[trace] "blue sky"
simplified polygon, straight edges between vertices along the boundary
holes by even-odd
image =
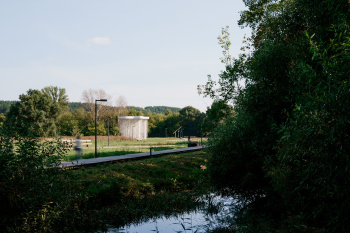
[[[199,0],[155,0],[141,1],[97,0],[93,1],[85,0],[47,0],[43,1],[33,0],[18,0],[14,1],[1,1],[0,6],[0,100],[17,100],[19,95],[25,93],[29,89],[39,89],[51,85],[65,88],[70,100],[76,102],[81,101],[82,91],[89,89],[103,89],[116,99],[122,94],[130,105],[143,107],[148,106],[164,105],[181,108],[190,105],[204,112],[213,100],[197,95],[197,84],[205,84],[209,73],[215,80],[224,66],[220,61],[222,51],[217,39],[221,32],[221,27],[230,26],[231,40],[232,44],[230,53],[235,57],[239,54],[244,34],[250,35],[250,29],[241,29],[237,24],[239,12],[245,9],[242,0],[217,0],[213,1]]]

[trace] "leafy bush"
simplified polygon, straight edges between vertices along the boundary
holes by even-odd
[[[66,182],[68,174],[58,167],[59,161],[64,154],[60,141],[44,141],[29,134],[27,137],[9,137],[7,132],[4,128],[0,135],[0,201],[2,204],[0,211],[0,228],[1,232],[12,231],[48,231],[55,220],[59,219],[61,214],[70,204],[74,200],[75,196],[72,192],[71,184]],[[26,131],[32,130],[29,126]]]
[[[245,48],[252,48],[251,53],[244,54],[226,66],[226,70],[219,75],[219,88],[215,88],[215,82],[210,79],[204,87],[204,94],[213,98],[234,101],[236,117],[225,121],[222,126],[218,128],[209,142],[210,160],[209,170],[213,183],[224,192],[247,194],[251,201],[250,209],[242,216],[252,220],[252,226],[256,218],[252,218],[251,209],[266,209],[274,201],[283,212],[279,225],[262,228],[267,232],[279,231],[288,232],[349,232],[350,188],[349,160],[350,86],[349,82],[350,70],[350,26],[350,3],[346,0],[301,0],[289,1],[258,0],[245,2],[249,9],[241,13],[240,24],[250,26],[254,31]],[[272,216],[260,211],[260,218],[271,220]],[[245,81],[244,88],[238,84],[241,80]],[[243,221],[245,227],[250,223]]]
[[[253,198],[264,192],[264,188],[267,183],[261,165],[262,158],[256,155],[256,151],[257,149],[255,144],[259,141],[259,137],[254,132],[254,127],[250,127],[250,121],[246,118],[243,119],[239,118],[229,118],[220,126],[215,131],[209,140],[207,149],[210,155],[208,170],[213,185],[214,185],[225,194],[246,194],[248,198]]]
[[[302,93],[297,101],[296,107],[292,113],[290,120],[281,130],[281,139],[278,146],[279,152],[276,161],[270,161],[269,168],[269,175],[273,180],[273,185],[283,197],[288,208],[301,218],[307,225],[315,227],[324,227],[336,232],[344,232],[349,230],[348,225],[350,218],[350,171],[349,167],[350,143],[349,133],[350,129],[350,88],[349,79],[350,73],[349,64],[350,52],[349,27],[346,22],[330,27],[329,31],[334,33],[334,37],[329,42],[317,43],[311,39],[312,50],[315,64],[311,66],[305,63],[301,64],[295,72],[295,81]],[[309,88],[313,91],[308,92],[305,88]],[[310,84],[316,85],[310,88]]]
[[[118,179],[110,180],[106,179],[102,179],[96,184],[91,184],[88,188],[86,192],[89,197],[89,202],[96,202],[97,205],[103,205],[101,206],[110,205],[119,200],[121,196],[121,188]],[[89,203],[90,206],[93,203]]]

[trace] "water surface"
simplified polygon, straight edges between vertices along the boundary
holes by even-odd
[[[170,217],[161,217],[148,220],[139,224],[133,224],[119,228],[109,228],[107,232],[110,233],[144,233],[148,232],[177,233],[201,233],[206,232],[211,229],[214,229],[221,226],[222,227],[229,224],[224,220],[233,215],[232,208],[238,201],[231,197],[222,197],[214,194],[210,194],[202,198],[206,203],[204,207],[199,210],[195,210],[188,213],[183,213]]]

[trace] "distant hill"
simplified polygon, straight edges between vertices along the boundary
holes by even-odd
[[[157,113],[161,113],[165,114],[165,111],[168,109],[172,111],[173,113],[178,112],[179,112],[180,108],[175,107],[161,106],[148,106],[144,108],[146,109],[145,110]]]
[[[134,106],[127,106],[128,109],[135,109],[137,111],[142,111],[144,114],[147,113],[147,110],[143,109],[145,108]]]
[[[156,113],[160,113],[165,114],[165,111],[168,109],[172,111],[173,113],[178,112],[179,112],[180,108],[175,107],[161,106],[148,106],[144,108],[140,107],[132,106],[128,106],[128,109],[135,109],[137,111],[142,111],[145,115],[147,112]]]
[[[148,106],[144,108],[135,106],[128,106],[128,110],[132,108],[138,111],[142,111],[145,115],[147,112],[156,113],[161,113],[165,114],[165,111],[168,109],[172,111],[173,113],[178,112],[179,112],[180,108],[175,107],[161,106]],[[0,100],[0,113],[5,113],[9,110],[10,106],[19,101],[6,101]],[[70,102],[69,109],[71,111],[81,108],[86,103],[76,102]]]

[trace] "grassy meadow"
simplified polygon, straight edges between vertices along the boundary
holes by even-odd
[[[110,146],[108,147],[108,136],[98,136],[97,142],[98,150],[98,157],[116,156],[121,155],[139,153],[150,152],[149,146],[153,147],[152,151],[159,151],[163,150],[184,148],[187,147],[188,140],[186,140],[175,138],[149,138],[145,140],[139,141],[129,139],[131,138],[122,137],[110,136],[109,144]],[[92,145],[83,146],[83,159],[94,158],[95,151],[94,146],[94,136],[86,136],[81,138],[84,140],[91,140]],[[71,161],[76,159],[76,152],[72,149],[68,150],[66,155],[63,159],[63,161]],[[195,138],[190,141],[200,142],[200,138]],[[203,139],[203,144],[206,144],[206,139]],[[66,140],[73,138],[62,138]]]
[[[109,146],[140,146],[161,145],[187,145],[188,141],[187,138],[183,139],[176,138],[172,137],[164,138],[166,137],[150,137],[144,140],[138,141],[136,139],[132,140],[131,138],[119,136],[110,136],[109,139]],[[108,145],[108,136],[97,136],[97,141],[98,147],[107,147]],[[94,136],[84,136],[80,138],[83,140],[91,140],[92,145],[88,145],[90,146],[94,146],[95,138]],[[193,138],[191,138],[191,141],[200,142],[201,139],[197,137]],[[63,137],[60,139],[65,140],[71,140],[74,138],[72,137]],[[203,143],[205,143],[207,139],[203,137]]]

